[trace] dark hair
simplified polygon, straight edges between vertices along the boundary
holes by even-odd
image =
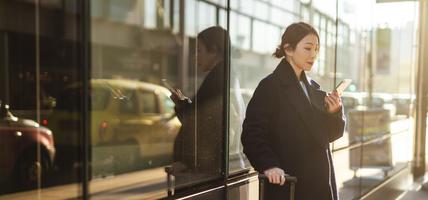
[[[297,22],[299,23],[294,23],[288,26],[282,36],[281,44],[277,47],[275,52],[272,55],[277,58],[281,58],[285,56],[285,47],[284,49],[285,44],[289,44],[289,49],[290,47],[293,51],[295,49],[297,45],[302,39],[308,35],[313,34],[317,37],[319,42],[319,36],[316,30],[310,25],[306,23],[302,22]]]
[[[219,26],[212,26],[200,32],[197,37],[198,40],[203,42],[206,47],[208,51],[213,52],[214,50],[218,51],[214,53],[218,54],[216,55],[227,56],[227,54],[225,54],[229,48],[230,40],[230,39],[226,30]]]

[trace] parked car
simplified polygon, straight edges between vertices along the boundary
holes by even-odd
[[[45,127],[41,126],[33,120],[19,118],[14,116],[9,109],[9,106],[0,102],[0,175],[0,182],[7,185],[4,187],[12,187],[15,189],[30,189],[36,187],[39,177],[45,177],[53,167],[55,155],[54,139],[52,133],[52,131]],[[0,192],[5,192],[3,186]]]
[[[345,114],[346,114],[351,110],[356,109],[361,103],[361,97],[357,93],[349,92],[344,92],[341,97],[342,101],[342,102],[344,109]]]
[[[414,95],[406,94],[395,94],[394,93],[392,102],[393,101],[396,107],[396,114],[399,115],[404,115],[409,116],[412,112],[412,110],[414,106],[415,97]]]
[[[382,108],[389,110],[390,114],[390,115],[393,119],[396,114],[396,107],[393,101],[392,95],[387,93],[374,93],[373,96],[376,100],[378,98],[382,99],[383,104]]]
[[[382,108],[388,110],[390,114],[390,117],[393,118],[396,114],[396,107],[392,100],[392,95],[387,93],[373,93],[370,100],[369,98],[370,98],[367,93],[362,93],[362,106],[365,106],[371,108]]]
[[[172,160],[174,142],[181,125],[174,111],[175,104],[169,97],[171,93],[168,89],[158,85],[136,81],[128,80],[104,79],[92,79],[90,93],[91,97],[90,126],[91,163],[93,176],[101,176],[106,173],[113,174],[155,165],[161,163],[166,163]],[[57,99],[57,105],[51,116],[49,121],[54,131],[59,150],[66,149],[62,151],[74,156],[80,143],[80,133],[78,128],[81,123],[78,104],[72,99],[77,99],[81,93],[81,86],[76,84],[67,87]],[[59,162],[60,166],[65,164]]]

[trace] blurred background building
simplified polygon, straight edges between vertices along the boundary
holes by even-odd
[[[0,0],[0,7],[0,199],[151,199],[166,198],[205,199],[258,199],[258,183],[257,176],[242,152],[240,137],[246,106],[260,80],[273,71],[279,61],[271,57],[286,27],[291,23],[302,21],[312,24],[320,33],[320,51],[317,62],[309,75],[328,91],[343,79],[352,79],[353,83],[342,96],[348,123],[344,137],[331,144],[340,199],[413,199],[413,195],[428,194],[426,170],[426,128],[428,64],[428,0],[158,0]],[[175,115],[174,104],[169,98],[170,93],[161,82],[165,78],[173,87],[180,88],[186,96],[193,97],[207,74],[197,68],[197,33],[211,26],[220,26],[229,31],[231,46],[226,56],[225,88],[223,88],[224,116],[220,120],[224,128],[221,134],[223,151],[218,152],[222,165],[215,174],[203,175],[190,173],[184,182],[176,183],[169,167],[174,164],[174,142],[182,125]],[[190,141],[187,146],[195,150],[204,147]],[[193,132],[195,138],[203,133]]]

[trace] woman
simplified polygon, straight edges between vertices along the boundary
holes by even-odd
[[[266,175],[272,184],[267,184],[265,189],[266,199],[286,199],[289,194],[288,187],[281,186],[285,183],[283,175],[288,174],[298,177],[295,196],[299,200],[311,200],[338,199],[329,144],[343,135],[345,121],[340,96],[335,90],[330,95],[321,90],[317,83],[306,76],[305,71],[310,71],[318,53],[319,47],[319,36],[315,29],[306,23],[301,22],[292,24],[284,32],[281,43],[273,55],[282,59],[276,69],[259,83],[247,108],[241,139],[244,147],[244,151],[252,165],[257,171]]]
[[[207,74],[191,103],[181,100],[177,97],[181,94],[180,90],[173,91],[171,98],[176,104],[175,109],[178,117],[182,123],[182,127],[176,139],[174,147],[174,163],[173,167],[176,174],[183,171],[188,172],[192,175],[198,174],[211,176],[221,174],[222,160],[224,123],[222,119],[225,114],[223,109],[225,85],[225,67],[224,63],[229,41],[226,30],[218,26],[214,26],[206,29],[199,33],[197,37],[197,64],[199,69],[203,72]]]

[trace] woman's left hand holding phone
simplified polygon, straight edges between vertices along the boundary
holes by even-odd
[[[334,91],[326,95],[324,100],[326,105],[327,111],[329,113],[334,113],[338,112],[341,108],[342,107],[342,103],[340,95],[335,89]]]
[[[170,97],[172,101],[173,99],[174,103],[178,103],[181,99],[180,97],[184,95],[182,94],[181,90],[177,89],[170,89],[171,93]]]

